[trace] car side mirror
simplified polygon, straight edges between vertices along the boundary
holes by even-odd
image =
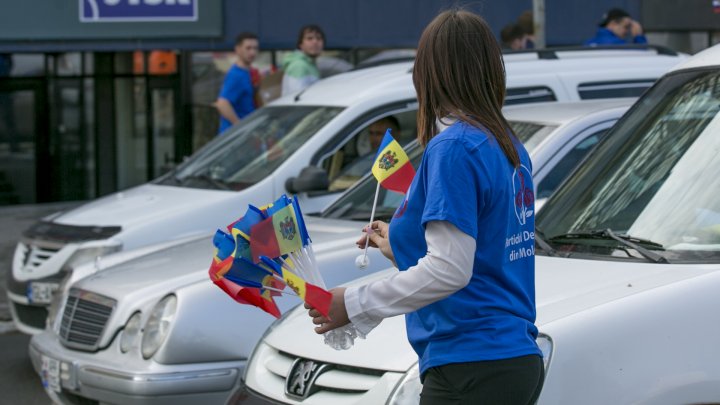
[[[288,192],[292,194],[314,191],[323,191],[328,189],[329,185],[329,180],[327,172],[323,169],[315,166],[307,166],[301,170],[300,174],[296,177],[292,177],[287,179],[285,186]]]

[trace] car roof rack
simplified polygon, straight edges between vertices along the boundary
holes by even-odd
[[[677,52],[665,46],[645,44],[626,44],[624,45],[600,45],[578,46],[557,47],[537,49],[516,50],[518,51],[509,50],[503,51],[503,55],[530,54],[537,54],[538,59],[560,59],[557,54],[559,52],[565,52],[570,51],[574,52],[579,51],[585,51],[590,52],[600,50],[654,50],[659,55],[678,56]]]
[[[503,50],[503,55],[513,55],[536,54],[538,59],[543,60],[560,59],[558,52],[589,52],[601,50],[653,50],[659,55],[674,56],[678,56],[678,53],[672,49],[664,46],[647,44],[626,44],[624,45],[601,45],[579,46],[567,46],[536,49],[514,50]],[[416,58],[407,56],[409,57],[397,57],[380,60],[364,64],[362,62],[350,70],[355,71],[373,67],[406,62],[413,62]],[[412,69],[408,71],[411,73]]]
[[[365,63],[361,62],[352,69],[353,71],[392,64],[408,62],[412,62],[415,61],[415,57],[405,56],[400,57],[396,57],[375,61],[369,63]]]

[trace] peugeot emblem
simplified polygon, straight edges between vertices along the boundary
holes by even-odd
[[[303,400],[318,390],[314,384],[319,375],[329,370],[332,366],[310,360],[299,358],[294,361],[286,379],[285,390],[285,395],[299,400]]]

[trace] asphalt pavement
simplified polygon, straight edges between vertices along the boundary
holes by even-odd
[[[31,337],[18,332],[0,334],[0,404],[48,405],[53,403],[43,389],[40,379],[33,369],[28,353],[28,344]]]

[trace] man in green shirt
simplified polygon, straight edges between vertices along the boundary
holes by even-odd
[[[320,73],[316,64],[316,59],[322,52],[324,47],[325,37],[324,33],[320,27],[316,25],[308,25],[301,28],[298,39],[297,48],[294,52],[286,56],[281,64],[284,72],[282,83],[282,96],[296,93],[304,89],[316,81],[320,79]]]

